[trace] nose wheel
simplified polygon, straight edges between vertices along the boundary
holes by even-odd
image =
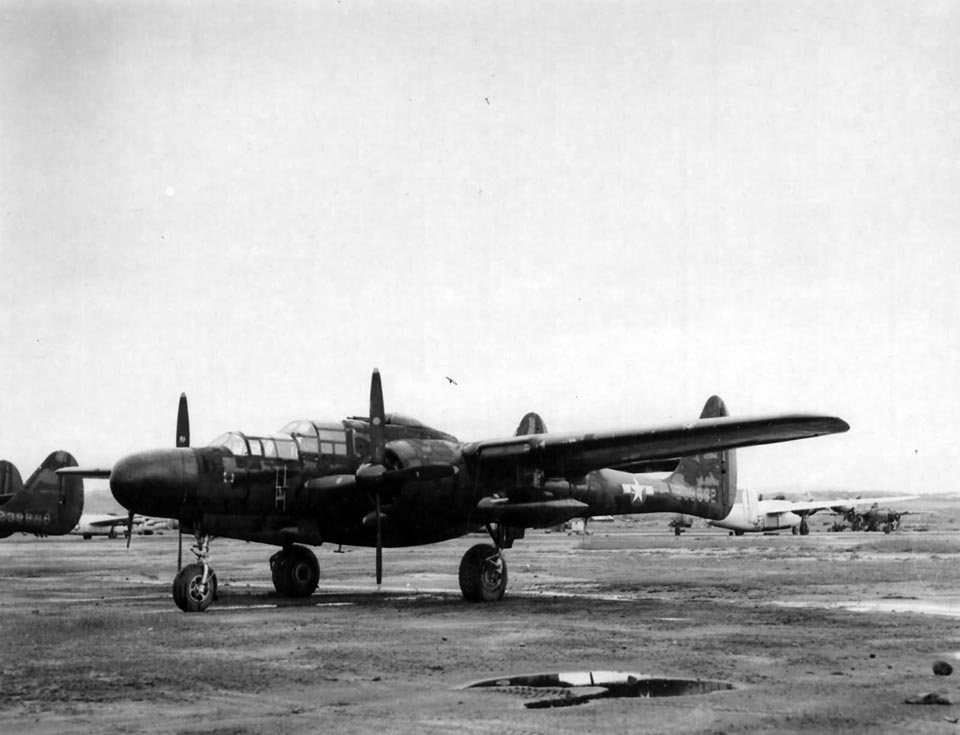
[[[196,563],[188,564],[179,570],[173,581],[173,597],[176,604],[181,610],[188,613],[205,611],[218,596],[216,575],[207,563],[210,539],[208,535],[197,533],[197,544],[192,549],[197,559]]]
[[[217,596],[217,578],[210,568],[202,564],[194,563],[182,568],[177,574],[173,583],[173,595],[175,603],[183,612],[204,612]]]

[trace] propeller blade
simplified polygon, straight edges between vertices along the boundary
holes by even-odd
[[[176,447],[180,448],[189,447],[190,443],[189,414],[188,414],[187,399],[185,393],[181,393],[179,401],[177,420],[177,426]]]
[[[363,464],[357,471],[355,476],[358,486],[368,490],[378,488],[383,478],[390,474],[382,464],[377,463],[375,464]]]
[[[449,465],[427,465],[402,468],[394,470],[388,470],[381,464],[365,464],[360,467],[356,474],[356,482],[359,487],[369,490],[387,488],[396,489],[408,481],[431,481],[440,480],[455,476],[458,471],[457,467]],[[339,485],[344,481],[330,481],[326,478],[321,478],[322,482],[314,479],[307,484],[312,487],[327,487]],[[344,476],[330,476],[336,478]]]
[[[131,510],[128,515],[127,524],[127,535],[126,546],[128,550],[131,544],[132,536],[132,531],[134,514]]]
[[[342,491],[348,491],[353,489],[357,484],[357,479],[355,475],[329,475],[308,480],[305,484],[305,487],[310,490],[327,491],[337,490]]]
[[[455,476],[458,472],[458,468],[453,465],[433,465],[413,466],[385,472],[380,478],[383,483],[402,483],[415,480],[424,481],[440,480]]]
[[[382,518],[380,497],[380,493],[376,492],[376,499],[376,582],[379,588],[382,582]]]
[[[176,448],[188,448],[190,445],[190,436],[189,417],[186,393],[181,393],[179,401],[177,418],[176,439]],[[183,549],[182,536],[182,531],[183,523],[181,517],[177,522],[178,530],[178,556],[177,567],[178,573],[182,568],[182,553]],[[183,502],[185,503],[185,496]]]
[[[380,465],[385,461],[385,449],[384,426],[385,421],[384,402],[380,374],[378,369],[374,369],[371,381],[370,406],[370,412],[371,464]]]

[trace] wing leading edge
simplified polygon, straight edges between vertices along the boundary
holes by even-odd
[[[787,414],[749,418],[727,418],[706,419],[680,424],[618,431],[571,434],[543,434],[467,443],[461,452],[467,462],[519,462],[540,468],[549,476],[578,476],[594,470],[672,458],[685,455],[790,441],[848,431],[850,426],[840,418],[811,414]]]

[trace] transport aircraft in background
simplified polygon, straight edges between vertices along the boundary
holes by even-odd
[[[730,530],[736,535],[741,535],[746,532],[769,532],[789,528],[794,534],[805,535],[809,533],[807,518],[818,511],[828,511],[836,513],[845,513],[853,510],[858,506],[874,504],[880,502],[899,502],[912,499],[917,496],[858,498],[837,498],[822,500],[793,501],[781,497],[766,499],[749,489],[738,490],[735,501],[728,515],[722,519],[708,519],[707,523],[712,526]]]

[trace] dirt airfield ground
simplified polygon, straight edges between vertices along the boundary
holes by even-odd
[[[960,666],[960,530],[944,515],[926,532],[833,534],[816,524],[811,536],[729,536],[717,530],[695,530],[676,538],[661,517],[592,525],[588,536],[531,532],[509,552],[510,587],[499,605],[472,605],[461,601],[455,575],[461,554],[481,536],[423,548],[387,550],[385,585],[378,593],[373,582],[373,551],[317,549],[323,574],[319,591],[305,602],[276,597],[268,575],[268,547],[225,540],[213,543],[213,563],[221,583],[221,599],[205,614],[185,615],[174,608],[169,590],[176,563],[176,534],[135,538],[128,552],[122,540],[13,537],[0,541],[0,668],[0,732],[11,733],[399,733],[780,733],[785,732],[960,733],[960,673],[935,677],[931,666],[940,659]],[[483,690],[461,688],[478,680],[533,672],[617,671],[664,678],[729,682],[735,689],[696,696],[597,699],[577,706],[537,709],[524,706],[558,693],[515,686]],[[956,705],[910,705],[904,700],[930,691],[944,694]]]

